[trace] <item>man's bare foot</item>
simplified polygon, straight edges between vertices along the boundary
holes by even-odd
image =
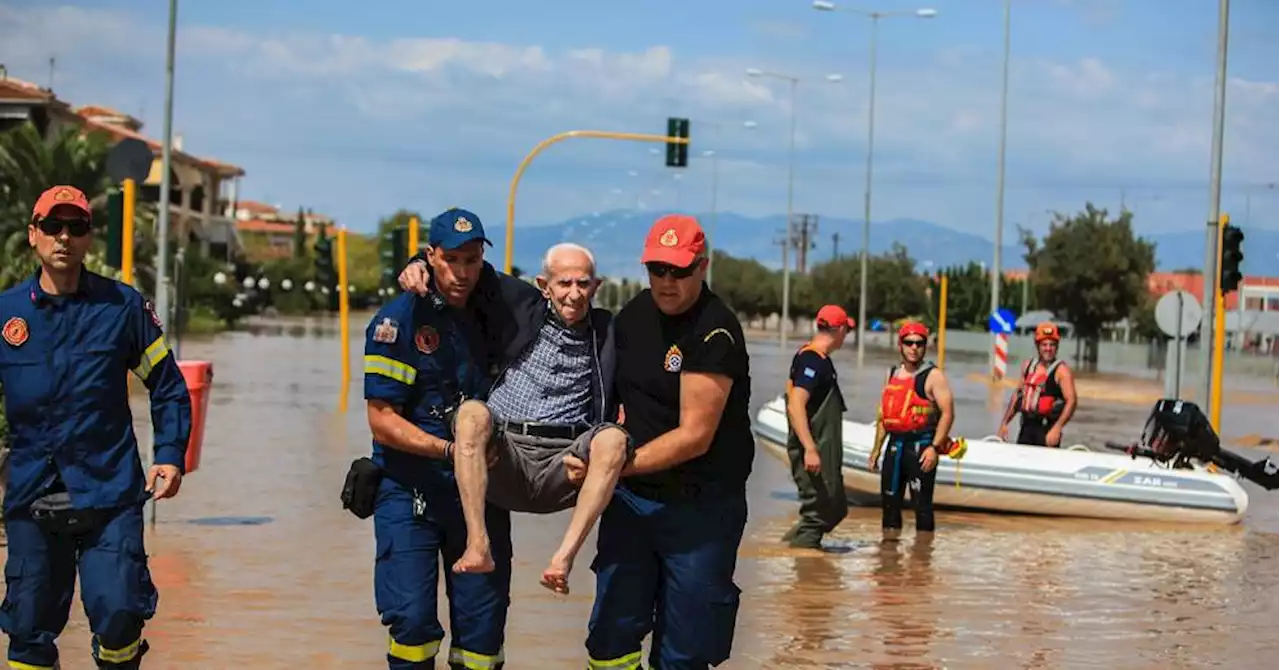
[[[462,556],[452,566],[453,573],[489,573],[495,571],[495,564],[487,542],[482,545],[468,545]]]
[[[553,557],[552,561],[542,574],[541,584],[546,588],[562,595],[569,593],[568,577],[572,569],[572,559]]]

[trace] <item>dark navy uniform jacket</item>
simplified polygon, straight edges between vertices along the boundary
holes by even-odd
[[[45,293],[39,285],[40,272],[0,295],[0,377],[11,434],[8,480],[4,503],[5,513],[26,508],[59,478],[68,491],[75,508],[113,508],[148,499],[128,399],[127,376],[131,372],[141,379],[149,391],[154,435],[154,463],[183,468],[192,421],[190,396],[180,369],[165,341],[160,321],[150,303],[129,285],[83,270],[77,292],[59,297]]]
[[[399,414],[426,433],[442,439],[450,439],[451,427],[446,422],[446,412],[457,407],[463,399],[486,399],[491,377],[491,363],[471,305],[463,309],[451,307],[435,292],[423,298],[406,291],[384,305],[372,319],[366,330],[364,364],[364,396],[366,400],[382,400],[399,409]],[[407,453],[374,440],[372,458],[392,479],[408,486],[430,488],[446,468],[445,462]],[[472,304],[480,297],[473,295]]]

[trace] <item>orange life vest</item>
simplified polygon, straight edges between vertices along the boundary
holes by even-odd
[[[1060,388],[1052,378],[1062,360],[1056,360],[1047,366],[1040,366],[1038,361],[1033,360],[1029,362],[1024,371],[1020,392],[1021,396],[1020,411],[1024,414],[1045,417],[1053,416],[1060,408],[1062,397]],[[1054,392],[1048,394],[1044,393],[1052,380]]]
[[[898,366],[890,368],[888,378],[882,392],[880,407],[881,424],[887,433],[909,433],[926,431],[934,426],[936,415],[936,405],[925,394],[924,385],[928,372],[934,368],[933,363],[925,363],[910,377],[901,378],[897,376]]]

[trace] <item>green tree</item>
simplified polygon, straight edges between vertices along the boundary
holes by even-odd
[[[986,328],[991,310],[990,273],[980,263],[972,261],[965,265],[944,268],[940,274],[947,277],[948,286],[947,322],[949,327],[967,330],[981,330]],[[1001,306],[1017,314],[1022,314],[1022,291],[1023,281],[1001,277]],[[930,291],[936,300],[940,294],[940,279],[932,276],[929,280]],[[1029,291],[1027,311],[1035,308],[1035,302]]]
[[[869,319],[893,321],[906,317],[921,317],[929,311],[926,293],[926,279],[915,272],[915,262],[904,245],[896,243],[887,253],[868,257],[867,289],[868,301],[866,313]],[[860,262],[856,255],[829,261],[815,265],[807,281],[811,295],[803,312],[811,314],[823,304],[839,304],[852,314],[858,314],[861,282]]]
[[[307,237],[305,228],[306,222],[303,208],[299,207],[295,224],[293,246],[293,259],[304,259],[307,255]]]
[[[1075,333],[1085,341],[1084,363],[1096,365],[1098,340],[1104,326],[1130,316],[1147,296],[1146,278],[1154,269],[1155,244],[1134,235],[1132,228],[1132,213],[1124,210],[1117,218],[1110,218],[1106,210],[1087,203],[1084,211],[1070,217],[1057,213],[1043,242],[1025,229],[1020,229],[1035,293],[1041,304],[1072,323]]]
[[[97,132],[85,135],[80,128],[66,127],[46,141],[31,123],[25,123],[0,133],[0,290],[7,288],[33,272],[37,263],[27,244],[26,231],[35,202],[43,191],[55,184],[69,184],[81,189],[90,200],[96,221],[105,221],[105,194],[110,184],[104,166],[111,145],[107,135]]]
[[[781,304],[780,282],[776,278],[777,273],[773,272],[754,259],[739,259],[714,249],[714,290],[734,311],[751,316],[757,316],[779,311]],[[624,296],[627,300],[644,288],[637,285],[633,293]]]

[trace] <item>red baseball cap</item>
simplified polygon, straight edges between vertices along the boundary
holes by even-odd
[[[32,220],[38,221],[47,217],[55,207],[64,206],[70,206],[75,208],[87,218],[92,219],[92,212],[87,198],[83,192],[77,188],[67,185],[57,185],[46,190],[40,195],[33,209]]]
[[[835,327],[841,325],[846,325],[850,328],[854,328],[856,324],[855,320],[839,305],[830,304],[822,307],[818,312],[816,318],[816,323],[818,327]]]
[[[909,321],[902,324],[898,331],[898,336],[899,340],[905,339],[906,337],[914,335],[919,336],[927,340],[929,336],[929,329],[922,323],[914,321]]]
[[[696,218],[686,215],[671,214],[663,216],[656,221],[647,235],[641,260],[642,263],[657,262],[665,263],[682,268],[690,267],[696,259],[704,254],[706,249],[704,233]]]

